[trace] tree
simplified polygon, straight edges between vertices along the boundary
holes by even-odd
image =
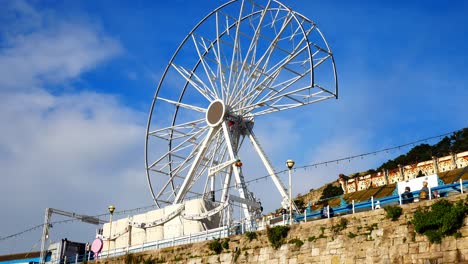
[[[432,147],[432,151],[433,155],[437,157],[441,157],[449,155],[451,151],[452,145],[452,140],[448,137],[446,136],[440,141]]]
[[[457,153],[460,152],[468,150],[468,128],[464,128],[463,130],[455,132],[451,137],[452,143],[451,147],[453,152]]]
[[[340,187],[333,186],[332,184],[328,184],[324,189],[320,198],[322,200],[332,197],[340,195],[344,194],[343,193],[343,189]]]

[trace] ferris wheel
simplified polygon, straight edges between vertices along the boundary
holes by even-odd
[[[242,167],[241,148],[252,148],[270,176],[283,200],[283,204],[289,204],[288,192],[281,181],[254,133],[254,123],[263,116],[337,97],[338,85],[333,55],[324,37],[314,22],[278,1],[265,1],[238,0],[227,2],[214,10],[201,20],[185,37],[170,60],[158,84],[151,107],[147,124],[145,154],[147,180],[152,197],[158,207],[181,203],[193,197],[200,197],[223,204],[233,200],[240,201],[245,217],[252,216],[259,207],[255,195],[248,190]]]

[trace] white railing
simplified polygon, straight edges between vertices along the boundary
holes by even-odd
[[[229,227],[225,226],[205,231],[180,237],[177,237],[154,241],[146,243],[129,247],[117,248],[111,249],[109,252],[105,251],[100,254],[99,258],[103,258],[120,256],[128,253],[132,253],[164,248],[169,247],[180,245],[188,244],[210,240],[216,238],[224,238],[229,237]]]

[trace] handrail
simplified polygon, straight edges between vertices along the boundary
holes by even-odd
[[[464,188],[468,187],[468,180],[461,183],[454,183],[438,186],[431,188],[431,192],[437,190],[441,195],[445,195],[448,193],[456,191],[457,192],[461,192],[460,185]],[[377,199],[374,200],[374,205],[378,200],[381,207],[391,204],[400,204],[400,195],[392,195]],[[295,221],[302,221],[306,219],[304,218],[311,219],[320,217],[320,210],[316,210],[309,213],[297,215],[296,214]],[[354,203],[354,210],[370,209],[371,211],[372,205],[372,200]],[[349,207],[353,204],[349,204],[345,206],[341,206],[333,208],[335,214],[347,214],[352,211],[352,207]],[[412,193],[414,199],[419,199],[419,191],[414,191],[410,193]]]

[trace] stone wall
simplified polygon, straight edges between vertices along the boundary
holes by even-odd
[[[304,223],[293,226],[288,235],[288,241],[296,237],[305,243],[301,246],[293,244],[286,244],[277,250],[273,249],[268,243],[265,230],[258,232],[258,239],[249,242],[245,235],[230,237],[229,249],[218,255],[209,250],[207,242],[168,248],[115,258],[108,261],[104,260],[97,262],[106,263],[139,263],[152,258],[153,263],[278,263],[439,263],[468,263],[468,219],[460,230],[462,238],[447,237],[443,239],[441,244],[430,244],[426,237],[415,233],[412,226],[408,223],[412,218],[413,212],[420,206],[429,206],[435,200],[403,205],[403,214],[398,220],[393,222],[385,218],[385,211],[382,209]],[[342,219],[348,220],[347,226],[344,230],[336,231],[335,227],[341,223]],[[449,200],[455,201],[461,199],[466,199],[466,194],[449,197]]]

